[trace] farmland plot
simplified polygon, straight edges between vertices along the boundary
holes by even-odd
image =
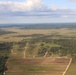
[[[9,59],[8,66],[8,70],[6,71],[6,75],[62,75],[62,74],[66,68],[66,67],[68,64],[70,59],[68,58],[60,57],[62,58],[56,58],[58,57],[54,58],[56,57],[52,58],[46,57],[45,58],[39,57],[40,58],[36,57],[38,58],[32,58],[18,59],[14,58],[16,59]]]

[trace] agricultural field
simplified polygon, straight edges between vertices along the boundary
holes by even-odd
[[[20,59],[14,58],[16,59],[11,59],[13,60],[9,59],[8,65],[7,63],[8,67],[7,65],[8,69],[6,72],[6,75],[62,75],[62,74],[64,71],[69,62],[69,58],[30,58]]]
[[[76,75],[76,62],[74,63],[72,63],[67,72],[65,75]]]
[[[54,26],[48,28],[44,27],[42,28],[41,26],[41,29],[37,27],[32,28],[28,28],[32,26],[22,27],[17,27],[19,26],[13,27],[9,27],[10,26],[6,27],[1,27],[0,42],[0,61],[1,66],[0,71],[1,72],[0,75],[4,74],[7,75],[76,75],[75,68],[76,70],[76,33],[76,28],[72,28],[74,27],[72,25],[69,29],[68,26],[61,27],[61,25],[58,29],[57,26],[52,27]]]

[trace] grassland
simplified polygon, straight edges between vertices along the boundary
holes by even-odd
[[[28,58],[22,59],[17,58],[13,59],[9,59],[8,65],[8,69],[6,73],[6,75],[27,75],[25,74],[30,75],[61,75],[65,69],[69,61],[69,59],[63,58]]]
[[[7,34],[0,36],[0,41],[10,41],[8,42],[13,41],[19,41],[26,38],[31,38],[31,36],[23,37],[18,37],[16,36],[25,35],[29,35],[38,34],[51,35],[59,35],[64,36],[61,38],[66,37],[70,37],[68,36],[73,37],[75,37],[76,36],[75,32],[76,34],[76,29],[73,29],[71,30],[67,28],[55,29],[30,29],[26,30],[28,29],[21,30],[23,29],[13,28],[3,28],[4,30],[12,32],[17,32],[15,33]],[[52,37],[55,38],[60,38],[58,37]]]
[[[72,63],[70,67],[65,75],[76,75],[76,62]]]
[[[52,53],[49,53],[50,49],[50,48],[55,47],[60,47],[62,46],[58,44],[53,42],[53,40],[51,43],[43,42],[42,40],[40,41],[38,43],[38,40],[35,44],[29,45],[28,46],[28,47],[25,52],[25,49],[26,45],[23,50],[18,50],[19,47],[18,44],[14,44],[14,45],[11,51],[9,59],[7,64],[7,68],[8,68],[6,72],[6,75],[62,75],[62,74],[65,70],[70,60],[70,58],[69,57],[65,58],[67,57],[60,57],[59,54],[53,54],[52,56]],[[5,42],[16,42],[16,43],[23,40],[23,39],[27,41],[28,41],[33,38],[42,37],[46,38],[50,39],[48,38],[57,39],[64,39],[62,38],[67,39],[67,38],[70,39],[74,39],[72,38],[76,39],[76,29],[73,29],[71,30],[67,28],[53,29],[25,29],[13,28],[15,27],[9,28],[10,27],[6,28],[2,28],[6,31],[11,32],[15,32],[17,33],[5,34],[0,36],[0,42],[4,41]],[[76,63],[73,62],[68,70],[65,75],[76,75],[75,68],[76,70]],[[24,51],[25,53],[25,58],[23,58],[24,56]],[[45,48],[45,50],[43,53],[43,49]],[[35,35],[37,36],[32,36]],[[42,54],[37,54],[40,53]],[[46,53],[46,57],[45,55]]]

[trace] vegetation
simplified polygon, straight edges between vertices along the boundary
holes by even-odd
[[[0,29],[0,35],[10,34],[15,33],[17,32],[7,31],[6,31],[2,29]]]
[[[0,75],[2,75],[5,70],[6,72],[6,74],[9,75],[36,75],[34,74],[41,75],[45,75],[48,71],[48,74],[52,73],[52,75],[55,73],[56,75],[57,71],[59,75],[60,74],[64,71],[66,67],[69,62],[70,58],[74,59],[73,60],[71,65],[69,69],[66,74],[66,75],[70,75],[69,73],[73,74],[74,75],[76,74],[75,71],[72,73],[75,68],[74,66],[76,66],[76,33],[76,28],[75,24],[71,25],[63,24],[56,25],[52,24],[53,25],[48,24],[46,27],[46,23],[45,25],[31,25],[33,26],[28,25],[24,25],[17,27],[19,26],[6,26],[8,27],[4,26],[0,26],[5,29],[7,29],[10,31],[2,30],[1,29],[0,36],[1,34],[0,49]],[[13,34],[10,33],[13,32],[17,32]],[[5,34],[6,34],[6,36],[2,35]],[[3,42],[3,41],[7,41],[8,42]],[[60,67],[59,69],[56,67]],[[12,72],[10,71],[14,71],[14,73]],[[14,29],[12,28],[15,27]],[[11,42],[10,40],[11,37]],[[7,62],[8,60],[8,64]],[[11,34],[8,34],[9,33]],[[65,58],[66,57],[68,58]],[[16,71],[18,72],[15,72]],[[44,73],[45,71],[45,74]]]
[[[7,62],[9,57],[10,51],[10,50],[12,47],[12,43],[5,42],[1,42],[3,43],[0,43],[0,73],[2,73],[6,70],[7,70],[6,62]]]

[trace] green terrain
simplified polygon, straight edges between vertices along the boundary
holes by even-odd
[[[1,31],[2,31],[3,31],[3,35],[2,32],[1,32],[0,39],[0,75],[3,75],[5,73],[7,75],[63,75],[69,63],[71,58],[72,58],[72,61],[67,70],[65,74],[66,75],[76,75],[76,70],[75,72],[76,66],[76,33],[76,29],[75,25],[69,25],[71,26],[65,25],[51,25],[53,26],[48,25],[46,26],[45,24],[43,28],[43,25],[39,26],[32,26],[28,25],[30,26],[16,26],[12,27],[12,26],[5,27],[1,27]]]

